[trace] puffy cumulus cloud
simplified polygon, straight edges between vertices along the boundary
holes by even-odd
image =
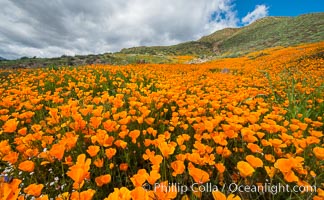
[[[246,24],[250,24],[254,22],[256,20],[262,18],[266,16],[268,16],[268,7],[265,5],[256,5],[255,9],[251,12],[249,12],[246,16],[242,18],[242,23],[246,25]]]
[[[235,27],[238,23],[232,0],[153,0],[149,1],[145,0],[97,0],[93,1],[83,0],[52,0],[48,1],[40,0],[0,0],[0,6],[2,10],[0,14],[0,56],[7,58],[17,58],[23,56],[52,57],[66,55],[112,52],[128,47],[147,45],[168,45],[190,40],[195,40],[202,36],[226,27]],[[247,21],[255,15],[251,17],[246,17]]]

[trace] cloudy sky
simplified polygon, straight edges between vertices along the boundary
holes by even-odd
[[[322,0],[312,0],[313,4],[309,6],[305,0],[295,0],[287,5],[288,9],[284,9],[283,1],[273,0],[264,1],[258,0],[154,0],[49,0],[0,0],[0,56],[9,59],[15,59],[23,56],[54,57],[65,55],[97,54],[107,52],[114,52],[124,48],[136,46],[167,45],[176,44],[180,42],[198,39],[202,36],[227,27],[237,27],[249,24],[257,19],[270,15],[295,15],[315,11],[323,11]]]

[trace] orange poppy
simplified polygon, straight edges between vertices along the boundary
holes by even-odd
[[[286,173],[284,173],[284,178],[287,182],[291,183],[289,182],[295,182],[299,181],[299,178],[296,176],[294,171],[290,171]]]
[[[91,200],[96,192],[95,190],[89,189],[88,190],[80,192],[79,192],[76,191],[72,192],[70,199],[71,200]]]
[[[131,179],[132,182],[135,187],[139,187],[142,186],[147,179],[147,178],[149,175],[145,169],[142,169],[138,170],[137,174],[133,175],[133,177]]]
[[[100,126],[102,119],[102,117],[91,117],[90,120],[90,125],[94,128],[96,129],[97,128]]]
[[[144,121],[149,125],[152,125],[155,120],[155,118],[150,117],[148,119],[147,117]]]
[[[263,150],[256,144],[252,143],[248,143],[247,148],[248,148],[254,153],[261,153]]]
[[[265,154],[265,159],[270,162],[273,163],[275,162],[275,157],[271,154]]]
[[[30,184],[29,186],[24,189],[24,192],[29,195],[35,196],[36,197],[40,196],[42,190],[44,186],[43,184]]]
[[[109,160],[110,159],[111,159],[116,153],[117,152],[115,148],[108,148],[110,149],[106,149],[105,152],[105,153]]]
[[[117,140],[113,143],[118,147],[122,147],[120,148],[125,149],[126,148],[128,143],[122,140]]]
[[[280,159],[279,159],[275,162],[274,167],[278,169],[283,173],[286,173],[291,171],[293,167],[293,162],[289,159],[282,158]]]
[[[49,154],[59,160],[63,160],[62,159],[64,155],[65,149],[65,145],[61,144],[54,144],[51,149],[50,148]]]
[[[11,151],[12,152],[10,152],[3,157],[2,160],[5,161],[9,162],[11,164],[15,164],[18,160],[19,153]]]
[[[103,122],[104,129],[109,132],[112,132],[116,130],[117,122],[110,120],[106,120],[108,121]]]
[[[135,189],[131,191],[131,196],[132,200],[149,200],[148,192],[142,187],[136,187]]]
[[[18,169],[19,169],[26,172],[33,172],[35,167],[35,165],[33,161],[27,160],[28,161],[24,161],[19,164]]]
[[[16,118],[12,119],[11,119],[5,122],[5,124],[1,127],[3,128],[3,132],[10,133],[12,133],[16,131],[18,124],[19,123]]]
[[[259,158],[256,157],[252,155],[248,155],[247,157],[246,155],[246,159],[250,165],[254,168],[263,167],[263,161]]]
[[[185,170],[185,166],[183,161],[179,160],[178,160],[176,161],[175,161],[171,163],[171,167],[174,171],[172,172],[172,176],[177,176],[179,174],[183,174],[184,170]]]
[[[98,177],[95,178],[95,183],[96,181],[97,186],[101,187],[102,185],[110,183],[111,179],[111,176],[108,174],[104,175],[102,175]]]
[[[9,183],[2,183],[0,180],[0,199],[11,200],[17,199],[21,189],[20,190],[19,186],[22,181],[18,179],[14,179]]]
[[[133,138],[132,139],[132,143],[136,143],[136,139],[139,137],[140,133],[140,131],[138,130],[134,130],[129,132],[129,137]]]
[[[250,176],[252,176],[255,171],[253,167],[247,162],[243,161],[240,161],[237,163],[237,167],[240,173],[240,176],[244,178]]]
[[[70,167],[68,172],[66,173],[74,182],[73,188],[75,189],[79,189],[83,186],[84,180],[85,179],[87,178],[88,180],[90,177],[90,173],[88,172],[90,168],[91,160],[90,158],[86,159],[86,158],[85,154],[80,154],[77,158],[77,160],[76,164]]]
[[[195,167],[194,166],[192,163],[189,163],[188,167],[189,171],[189,175],[193,178],[196,183],[202,184],[210,180],[209,178],[209,174],[205,171]]]
[[[92,157],[96,156],[99,151],[100,151],[100,147],[96,145],[92,145],[88,147],[87,152],[91,157]]]
[[[127,171],[129,166],[128,165],[127,163],[121,163],[119,167],[120,170],[123,171]]]
[[[103,167],[104,161],[104,159],[97,158],[94,162],[94,165],[99,168]]]
[[[220,172],[218,173],[225,173],[223,172],[227,169],[226,168],[223,163],[219,163],[215,164],[216,169]]]
[[[214,200],[240,200],[242,199],[238,196],[235,196],[235,194],[230,194],[226,199],[226,195],[219,191],[213,191],[212,194]]]
[[[156,170],[152,170],[149,175],[148,177],[147,175],[147,182],[152,185],[154,185],[157,180],[161,178],[161,177],[160,173]]]
[[[18,134],[22,135],[26,135],[27,133],[27,129],[28,128],[24,127],[18,130]]]
[[[158,147],[160,150],[163,156],[163,157],[167,158],[174,153],[175,147],[172,146],[166,142],[161,142],[163,143],[160,143]]]
[[[219,191],[214,191],[213,190],[212,195],[214,199],[215,200],[226,200],[226,195]]]
[[[118,189],[120,188],[114,188],[114,192],[110,193],[107,198],[103,199],[106,200],[130,200],[131,198],[131,192],[125,187],[121,187],[123,188]]]
[[[150,199],[161,199],[166,200],[175,199],[177,196],[177,187],[174,185],[173,184],[169,185],[168,182],[169,181],[165,181],[155,185],[154,191],[150,192],[149,195]]]
[[[319,147],[315,147],[314,149],[313,147],[313,152],[317,159],[318,158],[320,160],[324,160],[324,148]]]

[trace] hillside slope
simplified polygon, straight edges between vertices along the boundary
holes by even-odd
[[[258,20],[247,26],[239,28],[227,28],[216,32],[210,35],[202,37],[202,38],[196,41],[187,42],[176,45],[170,46],[140,47],[135,47],[121,50],[122,53],[143,54],[149,54],[182,55],[188,54],[197,55],[237,55],[276,46],[289,46],[304,43],[310,43],[324,40],[324,13],[313,13],[292,17],[266,17]]]

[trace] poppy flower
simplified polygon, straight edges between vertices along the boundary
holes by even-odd
[[[281,171],[282,173],[286,173],[291,171],[293,167],[293,163],[294,164],[290,159],[281,158],[279,159],[275,162],[274,167],[275,167]]]
[[[161,178],[161,176],[159,172],[157,171],[159,170],[152,170],[149,175],[148,177],[147,175],[147,180],[149,184],[154,185],[157,180]]]
[[[167,158],[174,153],[175,147],[174,147],[169,144],[165,142],[161,142],[163,143],[160,143],[158,147],[160,150],[163,156],[163,157]]]
[[[12,152],[10,152],[3,157],[2,160],[5,161],[9,162],[11,164],[15,164],[18,160],[19,153],[11,151]]]
[[[254,168],[263,167],[263,161],[259,158],[256,157],[252,155],[248,155],[247,157],[246,155],[246,159],[250,165]]]
[[[237,163],[237,167],[240,173],[240,176],[244,178],[250,176],[252,176],[255,171],[253,167],[247,162],[243,161],[240,161]]]
[[[27,129],[28,128],[24,127],[18,130],[18,134],[22,135],[26,135],[27,133]]]
[[[174,171],[172,172],[172,176],[177,176],[179,174],[183,174],[184,170],[185,170],[185,166],[183,161],[178,160],[176,161],[175,161],[171,163],[171,167]]]
[[[148,119],[147,117],[144,121],[149,125],[152,125],[155,120],[155,118],[150,117]]]
[[[130,191],[125,187],[121,187],[123,188],[118,189],[120,188],[114,188],[114,191],[108,195],[108,197],[103,200],[130,200],[131,198],[131,191]]]
[[[127,163],[122,163],[119,165],[119,169],[122,171],[127,171],[129,166],[128,165]]]
[[[147,179],[147,178],[149,175],[145,169],[141,169],[139,170],[138,170],[137,174],[136,174],[132,176],[134,177],[130,178],[132,182],[135,187],[139,187],[142,186]]]
[[[98,177],[95,178],[95,183],[96,181],[97,186],[101,187],[102,185],[110,183],[111,179],[111,176],[108,174],[104,175],[102,175]]]
[[[20,190],[19,186],[22,181],[18,179],[14,179],[9,183],[2,183],[0,180],[0,198],[3,199],[8,200],[12,200],[17,199],[21,189]]]
[[[117,122],[110,120],[106,120],[108,121],[103,122],[104,129],[109,132],[112,132],[116,130],[116,126],[118,125]]]
[[[102,117],[91,117],[90,120],[90,125],[94,128],[96,129],[101,125]]]
[[[193,178],[196,183],[202,184],[209,181],[210,180],[209,178],[209,174],[205,171],[195,167],[194,166],[192,163],[189,163],[188,167],[189,171],[189,175]]]
[[[111,159],[116,153],[117,152],[115,148],[108,148],[110,149],[106,149],[105,152],[105,153],[109,160],[110,159]]]
[[[219,191],[214,191],[213,190],[212,195],[214,199],[215,200],[226,200],[226,195]]]
[[[206,130],[210,133],[213,131],[214,127],[213,123],[210,121],[205,121],[204,124]]]
[[[254,153],[261,153],[263,150],[256,144],[252,143],[248,143],[247,148],[248,148]]]
[[[150,199],[156,199],[154,198],[166,200],[175,199],[177,196],[177,188],[176,186],[172,184],[168,184],[168,181],[165,181],[155,185],[154,191],[150,193],[149,194]]]
[[[129,137],[133,138],[132,139],[132,143],[136,144],[134,143],[136,143],[136,139],[139,137],[140,133],[140,131],[138,130],[134,130],[129,132]]]
[[[104,159],[97,158],[94,162],[94,165],[99,168],[103,167]]]
[[[315,147],[314,149],[313,147],[313,152],[317,159],[318,158],[320,160],[324,160],[324,148],[319,147]]]
[[[147,191],[142,187],[136,187],[135,189],[131,191],[131,196],[132,200],[149,200],[148,191]]]
[[[79,189],[83,186],[84,180],[84,179],[88,178],[86,179],[90,178],[90,173],[88,172],[90,168],[91,160],[90,158],[86,159],[86,158],[85,154],[80,154],[77,158],[77,160],[76,164],[70,167],[68,172],[66,173],[74,182],[73,188],[75,189]]]
[[[44,186],[43,184],[30,184],[29,186],[24,189],[24,192],[29,195],[35,196],[36,197],[40,196],[42,190]]]
[[[299,181],[299,179],[296,175],[294,171],[290,171],[288,172],[283,174],[284,176],[285,181],[290,182],[288,183],[295,182]]]
[[[18,170],[19,169],[26,172],[32,172],[34,171],[35,165],[33,161],[28,160],[26,161],[21,162],[18,166]]]
[[[219,163],[215,164],[216,169],[220,172],[218,173],[225,173],[223,172],[227,169],[226,168],[223,163]]]
[[[79,192],[76,191],[72,192],[70,199],[73,200],[91,200],[96,192],[96,191],[92,189],[88,189],[88,190],[80,192]]]
[[[3,132],[10,133],[12,133],[16,131],[18,124],[19,123],[16,118],[12,119],[11,119],[5,122],[5,124],[1,127],[3,128]]]
[[[265,159],[270,162],[273,163],[276,161],[274,156],[271,154],[265,154]]]
[[[62,159],[64,155],[65,149],[65,145],[61,144],[54,144],[51,149],[50,148],[49,154],[59,160],[63,160]]]
[[[100,149],[99,146],[93,145],[92,145],[88,147],[87,152],[91,157],[92,157],[96,156]]]

